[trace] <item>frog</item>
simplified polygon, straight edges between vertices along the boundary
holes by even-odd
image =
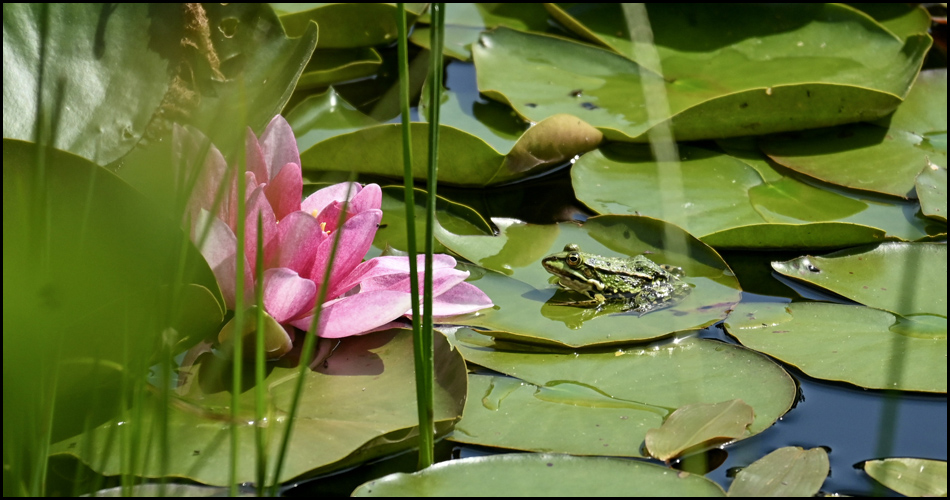
[[[582,252],[577,244],[569,243],[561,252],[550,255],[542,259],[542,266],[553,275],[551,282],[583,295],[590,299],[556,303],[562,305],[595,308],[599,310],[607,305],[620,304],[620,312],[635,311],[641,316],[649,312],[671,306],[683,299],[690,293],[692,286],[683,280],[685,273],[681,267],[655,263],[644,255],[629,257],[608,257]]]

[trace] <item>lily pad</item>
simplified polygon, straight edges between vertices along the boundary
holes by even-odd
[[[143,368],[186,349],[217,331],[223,316],[223,301],[210,268],[175,220],[155,208],[114,174],[76,155],[48,149],[40,177],[35,145],[5,138],[3,142],[3,236],[7,244],[3,251],[4,318],[4,362],[9,368],[30,376],[7,378],[3,391],[17,411],[7,417],[18,429],[35,429],[33,421],[50,418],[50,408],[57,410],[52,416],[52,438],[61,439],[80,431],[87,417],[95,424],[111,417],[120,406],[118,396],[138,375]],[[48,398],[57,390],[55,407]]]
[[[916,177],[916,193],[919,199],[921,206],[921,211],[927,216],[946,223],[947,219],[947,169],[931,164],[924,167],[920,174]]]
[[[100,165],[105,165],[128,153],[142,137],[153,115],[158,109],[169,87],[168,70],[178,61],[156,51],[154,47],[177,47],[179,42],[168,32],[148,28],[153,27],[149,6],[142,4],[106,5],[84,4],[21,4],[3,5],[3,137],[33,141],[36,126],[38,98],[41,94],[45,111],[58,117],[54,147],[86,158]],[[42,28],[46,9],[49,17],[44,39]],[[40,68],[40,56],[45,57],[45,70]],[[169,13],[166,7],[155,7],[160,12]]]
[[[765,356],[733,345],[693,338],[636,348],[578,352],[536,348],[490,339],[466,330],[456,332],[453,344],[467,361],[505,374],[511,377],[470,374],[470,393],[463,415],[451,439],[458,442],[534,451],[553,451],[585,455],[642,456],[641,448],[649,430],[660,426],[676,409],[685,405],[742,399],[755,409],[755,418],[749,427],[749,436],[762,432],[791,407],[796,393],[795,383],[787,373]],[[551,433],[550,429],[561,429],[565,432]]]
[[[779,273],[826,289],[865,305],[901,315],[918,315],[923,314],[947,317],[947,248],[945,244],[889,242],[840,251],[822,257],[806,256],[783,262],[773,262],[772,267]]]
[[[398,34],[397,8],[394,4],[378,3],[327,3],[321,4],[275,3],[272,5],[289,36],[295,37],[303,35],[312,20],[320,26],[321,32],[320,47],[330,49],[363,47],[394,43]],[[407,3],[406,8],[407,22],[411,25],[428,4],[421,3]]]
[[[510,116],[502,117],[490,112],[484,121],[477,112],[469,116],[459,109],[459,101],[450,95],[443,104],[446,111],[440,134],[439,181],[462,186],[482,186],[507,182],[542,172],[596,146],[603,138],[599,132],[577,118],[568,116],[554,116],[524,131]],[[403,156],[391,154],[402,149],[401,124],[382,124],[363,114],[345,102],[331,89],[325,93],[307,98],[289,113],[288,119],[297,137],[304,169],[357,171],[398,178],[403,177]],[[425,179],[428,145],[428,123],[411,123],[414,178]],[[505,154],[494,148],[501,147]],[[452,125],[457,121],[461,128]]]
[[[445,22],[445,45],[443,51],[444,55],[464,61],[471,60],[471,45],[476,42],[482,31],[500,26],[526,31],[548,31],[550,27],[548,23],[548,15],[543,5],[536,3],[450,3],[446,5]],[[429,50],[429,27],[415,27],[409,38],[412,42]],[[428,15],[418,20],[429,23]]]
[[[739,299],[739,283],[716,252],[674,225],[646,217],[618,216],[602,216],[589,219],[583,226],[569,223],[547,226],[512,224],[502,227],[500,236],[459,236],[440,230],[436,235],[440,242],[455,253],[480,266],[493,271],[469,280],[489,295],[495,304],[493,309],[451,319],[452,323],[487,328],[486,335],[535,343],[572,347],[615,344],[654,339],[678,331],[699,329],[719,321]],[[549,282],[552,277],[539,262],[544,256],[562,251],[566,244],[576,243],[583,252],[612,257],[630,257],[643,254],[656,263],[680,267],[686,272],[684,280],[693,287],[685,299],[669,307],[639,316],[635,311],[623,312],[621,307],[608,303],[600,312],[596,308],[563,305],[564,302],[583,300],[586,296],[565,291]]]
[[[827,452],[821,447],[806,450],[800,447],[784,447],[774,451],[739,471],[729,489],[728,496],[741,497],[808,497],[816,495],[830,472],[830,465]]]
[[[694,6],[686,17],[677,6],[658,4],[647,6],[662,70],[670,110],[662,116],[647,118],[640,64],[608,50],[558,38],[500,28],[485,34],[473,46],[473,58],[478,69],[478,88],[485,95],[509,104],[521,115],[535,122],[557,113],[573,114],[602,130],[608,139],[646,141],[647,130],[668,120],[678,141],[760,134],[825,126],[879,118],[893,110],[909,90],[931,41],[925,33],[910,37],[905,43],[863,14],[843,6]],[[603,10],[595,18],[613,24],[626,22],[620,6],[612,4],[600,7],[576,7]]]
[[[383,59],[376,50],[370,47],[359,47],[351,49],[321,49],[315,50],[309,62],[297,82],[297,90],[325,86],[336,83],[372,75],[378,71]]]
[[[865,472],[880,483],[901,494],[911,497],[936,497],[947,496],[947,461],[912,458],[886,458],[888,459],[866,461],[863,465]]]
[[[945,70],[923,71],[904,101],[892,115],[870,124],[858,124],[763,138],[760,144],[762,150],[778,163],[809,176],[846,187],[908,198],[916,198],[914,182],[917,175],[927,165],[934,164],[947,168],[946,134],[947,112],[947,74]]]
[[[393,330],[335,341],[321,341],[320,352],[308,372],[280,483],[305,474],[332,470],[416,446],[418,417],[415,402],[414,374],[411,332]],[[52,445],[51,454],[71,453],[103,475],[130,473],[152,478],[165,474],[214,485],[229,485],[230,381],[231,363],[209,352],[201,355],[194,365],[182,367],[187,378],[169,408],[161,409],[155,404],[144,405],[141,427],[149,430],[164,411],[167,415],[168,469],[162,471],[161,446],[142,446],[136,463],[143,464],[141,470],[130,471],[106,438],[122,429],[129,420],[108,423],[87,434]],[[445,432],[460,413],[466,390],[464,363],[458,353],[451,351],[443,336],[435,336],[435,418],[440,432]],[[267,453],[276,457],[297,377],[297,350],[267,367]],[[250,386],[242,395],[240,422],[230,423],[240,427],[238,481],[255,481],[256,473],[253,415],[255,390]],[[246,364],[243,380],[252,385],[254,364]]]
[[[846,382],[867,388],[947,393],[947,334],[946,319],[930,316],[928,321],[911,324],[888,312],[862,306],[820,303],[798,303],[784,304],[750,303],[737,306],[725,321],[726,330],[744,345],[797,367],[810,376],[822,379]]]
[[[675,471],[657,465],[635,461],[606,458],[584,457],[550,454],[504,454],[443,462],[412,474],[396,473],[363,484],[353,492],[353,496],[477,497],[524,496],[576,496],[580,497],[601,496],[723,496],[722,489],[714,482],[698,475]]]
[[[658,429],[650,429],[646,434],[645,443],[648,453],[655,458],[666,461],[684,454],[703,445],[718,445],[746,435],[746,429],[754,420],[753,408],[739,399],[712,404],[702,403],[686,405],[673,412]]]
[[[895,3],[862,3],[848,5],[865,13],[896,35],[904,39],[914,35],[927,32],[931,25],[931,16],[922,5]]]
[[[918,239],[946,231],[939,223],[917,216],[917,203],[886,200],[816,187],[780,172],[746,141],[721,142],[729,154],[679,144],[680,161],[676,163],[657,163],[648,145],[609,144],[583,156],[572,166],[571,177],[577,198],[598,213],[631,214],[655,217],[675,223],[713,246],[729,248],[837,248],[881,241],[886,234],[907,239]]]

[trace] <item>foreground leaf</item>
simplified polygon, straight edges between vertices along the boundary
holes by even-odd
[[[361,485],[352,495],[357,496],[489,496],[662,496],[722,496],[723,492],[717,484],[701,476],[637,461],[549,454],[503,454],[442,462],[419,472],[411,474],[396,473]]]
[[[886,458],[888,459],[866,461],[863,465],[865,472],[880,483],[901,494],[911,497],[931,496],[938,497],[947,495],[947,461],[910,458]]]
[[[784,447],[772,452],[741,470],[729,488],[728,495],[732,497],[788,497],[797,496],[806,497],[813,496],[817,493],[830,472],[830,465],[826,451],[822,448],[815,448],[808,450],[798,447]]]
[[[901,315],[927,314],[947,318],[947,248],[945,244],[888,242],[870,246],[865,246],[832,253],[821,257],[805,256],[784,262],[772,262],[772,268],[782,274],[831,291],[865,305]]]
[[[862,306],[821,303],[798,303],[784,304],[751,303],[738,305],[725,322],[726,330],[744,345],[797,367],[810,376],[822,379],[847,382],[866,388],[946,393],[946,389],[947,319],[935,316],[916,316],[922,321],[912,322],[883,311]]]
[[[533,343],[571,347],[615,344],[653,339],[678,331],[699,329],[719,321],[739,298],[738,282],[726,264],[712,249],[674,225],[646,217],[620,216],[601,216],[588,219],[582,226],[571,223],[543,226],[514,223],[502,224],[500,236],[459,236],[440,229],[436,236],[445,246],[468,260],[493,271],[472,277],[471,281],[488,294],[496,305],[493,309],[451,319],[452,323],[487,328],[486,335]],[[684,300],[640,316],[634,311],[623,312],[620,304],[608,304],[599,311],[595,308],[563,305],[582,296],[549,283],[551,276],[539,262],[544,256],[561,251],[570,243],[578,244],[582,251],[604,256],[625,257],[644,254],[656,263],[681,267],[685,273],[684,280],[693,287]]]
[[[694,404],[680,407],[667,418],[659,429],[650,429],[645,436],[646,447],[650,455],[660,460],[667,461],[683,454],[689,450],[709,443],[714,445],[745,436],[747,427],[754,421],[753,408],[739,399],[713,404]]]
[[[417,439],[417,413],[415,401],[411,332],[391,330],[335,341],[322,341],[320,353],[307,377],[281,482],[309,473],[333,470],[415,446]],[[162,474],[183,477],[207,484],[226,485],[229,481],[229,448],[227,444],[230,425],[240,425],[240,460],[238,464],[238,481],[253,481],[256,473],[253,415],[255,392],[251,386],[242,394],[240,422],[230,422],[230,362],[209,352],[201,355],[193,366],[185,367],[183,382],[170,408],[162,409],[151,403],[144,405],[142,421],[112,422],[80,436],[55,444],[51,453],[72,453],[101,474],[131,473],[147,477],[156,477]],[[464,362],[458,354],[450,351],[443,337],[435,337],[436,378],[435,391],[435,416],[440,432],[444,432],[459,415],[466,390]],[[275,456],[284,429],[297,373],[296,350],[275,363],[268,365],[267,384],[268,454]],[[159,446],[142,446],[136,463],[145,464],[141,470],[129,470],[108,439],[130,424],[139,424],[150,430],[163,411],[168,413],[168,469],[162,470]],[[243,379],[249,385],[253,379],[253,365],[247,364]]]
[[[648,430],[658,427],[678,408],[686,405],[742,399],[755,410],[755,417],[748,429],[748,436],[761,432],[788,410],[795,398],[795,384],[786,372],[765,356],[731,345],[701,339],[685,339],[678,342],[606,351],[580,352],[530,347],[489,338],[461,329],[452,341],[466,361],[503,373],[510,377],[470,374],[470,393],[463,416],[451,440],[480,445],[535,451],[553,451],[586,455],[643,456],[641,450]]]

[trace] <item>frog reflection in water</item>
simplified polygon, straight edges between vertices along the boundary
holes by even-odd
[[[566,288],[586,295],[590,300],[557,303],[561,305],[601,308],[608,304],[620,304],[620,312],[635,311],[642,315],[651,311],[671,306],[689,294],[692,286],[681,280],[684,274],[682,268],[665,265],[660,265],[641,255],[629,258],[605,257],[580,251],[577,244],[567,244],[562,252],[545,257],[542,261],[544,268],[555,277],[550,280]]]

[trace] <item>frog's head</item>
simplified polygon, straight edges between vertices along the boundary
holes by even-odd
[[[592,271],[585,263],[586,254],[579,251],[578,244],[569,244],[564,247],[564,251],[550,255],[542,259],[542,265],[547,271],[556,277],[556,281],[561,285],[579,292],[586,293],[594,289],[602,289]]]

